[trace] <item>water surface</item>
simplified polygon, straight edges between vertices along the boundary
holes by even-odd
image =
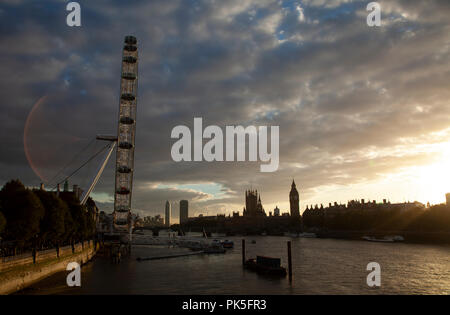
[[[27,294],[213,294],[450,294],[450,245],[424,245],[397,243],[373,243],[369,242],[327,239],[300,239],[285,237],[256,236],[246,238],[247,258],[264,255],[281,258],[283,266],[287,266],[287,241],[292,240],[293,282],[290,286],[288,279],[269,279],[242,268],[241,249],[241,237],[231,237],[235,244],[234,249],[228,250],[226,254],[202,255],[138,262],[136,257],[147,257],[170,253],[179,253],[182,249],[169,249],[164,247],[146,246],[133,246],[131,257],[123,260],[120,264],[113,264],[106,258],[98,257],[88,264],[82,267],[82,288],[68,288],[65,283],[65,277],[68,272],[57,274],[21,292]],[[381,266],[381,288],[369,288],[366,283],[367,272],[366,267],[369,262],[378,262]]]

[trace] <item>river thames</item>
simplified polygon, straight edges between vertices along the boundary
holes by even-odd
[[[224,254],[199,255],[137,262],[136,257],[151,257],[170,252],[179,253],[182,249],[170,249],[162,247],[142,245],[133,247],[131,257],[126,258],[119,264],[113,264],[108,258],[97,257],[81,268],[81,287],[67,287],[65,278],[68,272],[60,273],[44,280],[20,292],[19,294],[197,294],[201,295],[218,294],[253,294],[258,295],[275,294],[279,295],[302,294],[450,294],[450,245],[431,245],[396,243],[374,243],[361,241],[263,236],[246,236],[247,258],[263,255],[281,258],[283,266],[287,266],[287,253],[286,244],[288,240],[292,240],[293,282],[291,286],[287,277],[282,279],[269,279],[242,268],[241,247],[241,237],[229,237],[234,241],[235,247]],[[370,262],[378,262],[381,267],[381,288],[369,288],[365,280],[370,272],[365,269]]]

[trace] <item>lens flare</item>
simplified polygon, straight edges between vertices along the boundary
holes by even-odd
[[[24,150],[26,158],[30,166],[33,171],[41,181],[48,184],[54,176],[67,162],[71,160],[78,146],[82,140],[87,140],[70,134],[76,130],[76,125],[80,123],[74,117],[75,109],[64,103],[65,102],[57,97],[49,95],[44,95],[38,99],[28,114],[24,128],[23,139]]]
[[[47,99],[47,95],[44,95],[34,104],[29,114],[28,114],[24,129],[24,134],[23,138],[24,146],[24,151],[28,162],[30,166],[34,172],[41,180],[42,181],[47,182],[48,180],[39,170],[39,169],[33,162],[30,151],[29,134],[32,119],[33,115],[35,112],[43,102]]]

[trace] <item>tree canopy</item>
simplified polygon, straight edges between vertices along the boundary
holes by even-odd
[[[36,189],[32,190],[27,188],[18,180],[11,180],[3,186],[0,192],[0,232],[3,239],[7,241],[14,241],[18,247],[29,247],[38,244],[42,247],[53,247],[74,242],[87,240],[94,236],[95,232],[95,216],[97,209],[94,201],[90,199],[87,206],[81,205],[79,199],[71,192],[62,192],[58,195],[54,192]]]
[[[36,237],[40,231],[40,223],[45,214],[45,210],[39,198],[30,190],[25,188],[23,184],[18,180],[13,180],[4,185],[0,193],[0,196],[2,211],[6,219],[7,223],[4,233],[6,239],[14,240],[19,242],[22,244],[26,244]]]
[[[45,209],[45,214],[42,220],[41,220],[39,237],[41,242],[46,243],[50,243],[54,245],[58,244],[61,240],[64,234],[65,230],[65,220],[66,214],[69,210],[65,202],[56,196],[56,194],[42,190],[35,190],[34,193],[38,196],[42,203]]]
[[[0,235],[4,229],[6,225],[6,219],[1,211],[0,212]]]

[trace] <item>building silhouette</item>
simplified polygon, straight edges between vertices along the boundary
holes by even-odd
[[[289,195],[290,205],[290,213],[292,217],[300,217],[299,206],[299,194],[296,188],[296,185],[294,179],[291,186],[291,190]]]
[[[244,209],[243,210],[243,216],[252,217],[262,216],[266,216],[266,214],[262,206],[260,195],[259,196],[257,190],[253,191],[254,190],[246,190],[245,194],[246,200],[246,205]]]
[[[379,203],[378,204],[376,200],[368,201],[364,199],[359,200],[355,199],[356,200],[351,200],[344,204],[336,202],[332,203],[329,203],[328,207],[324,207],[323,204],[317,205],[319,204],[307,206],[303,214],[303,218],[313,216],[322,216],[326,218],[331,218],[354,211],[360,211],[360,213],[364,213],[375,212],[383,210],[392,210],[407,211],[414,208],[425,209],[425,205],[417,201],[411,202],[396,203],[392,203],[386,199]]]
[[[446,196],[446,205],[449,206],[450,206],[450,193],[447,193]]]
[[[181,200],[180,203],[180,224],[186,223],[188,220],[188,201],[186,200]]]
[[[170,227],[171,208],[171,205],[169,201],[166,201],[165,208],[165,225],[166,227]]]
[[[83,191],[78,185],[74,184],[73,186],[73,190],[72,190],[76,198],[79,200],[81,199],[83,192]]]
[[[276,208],[274,210],[274,216],[280,216],[280,210],[276,205]]]
[[[234,210],[232,215],[217,214],[216,216],[206,216],[190,217],[184,225],[185,228],[194,231],[207,231],[225,233],[229,235],[241,234],[254,235],[264,233],[268,235],[273,235],[282,236],[286,232],[300,233],[301,229],[301,215],[292,217],[289,212],[282,213],[277,205],[274,210],[267,215],[262,205],[260,194],[255,190],[245,190],[245,205],[242,216]],[[297,206],[292,202],[292,210],[299,212],[298,192],[294,189],[291,195],[296,198],[290,198],[297,201]],[[295,189],[295,182],[293,186]]]

